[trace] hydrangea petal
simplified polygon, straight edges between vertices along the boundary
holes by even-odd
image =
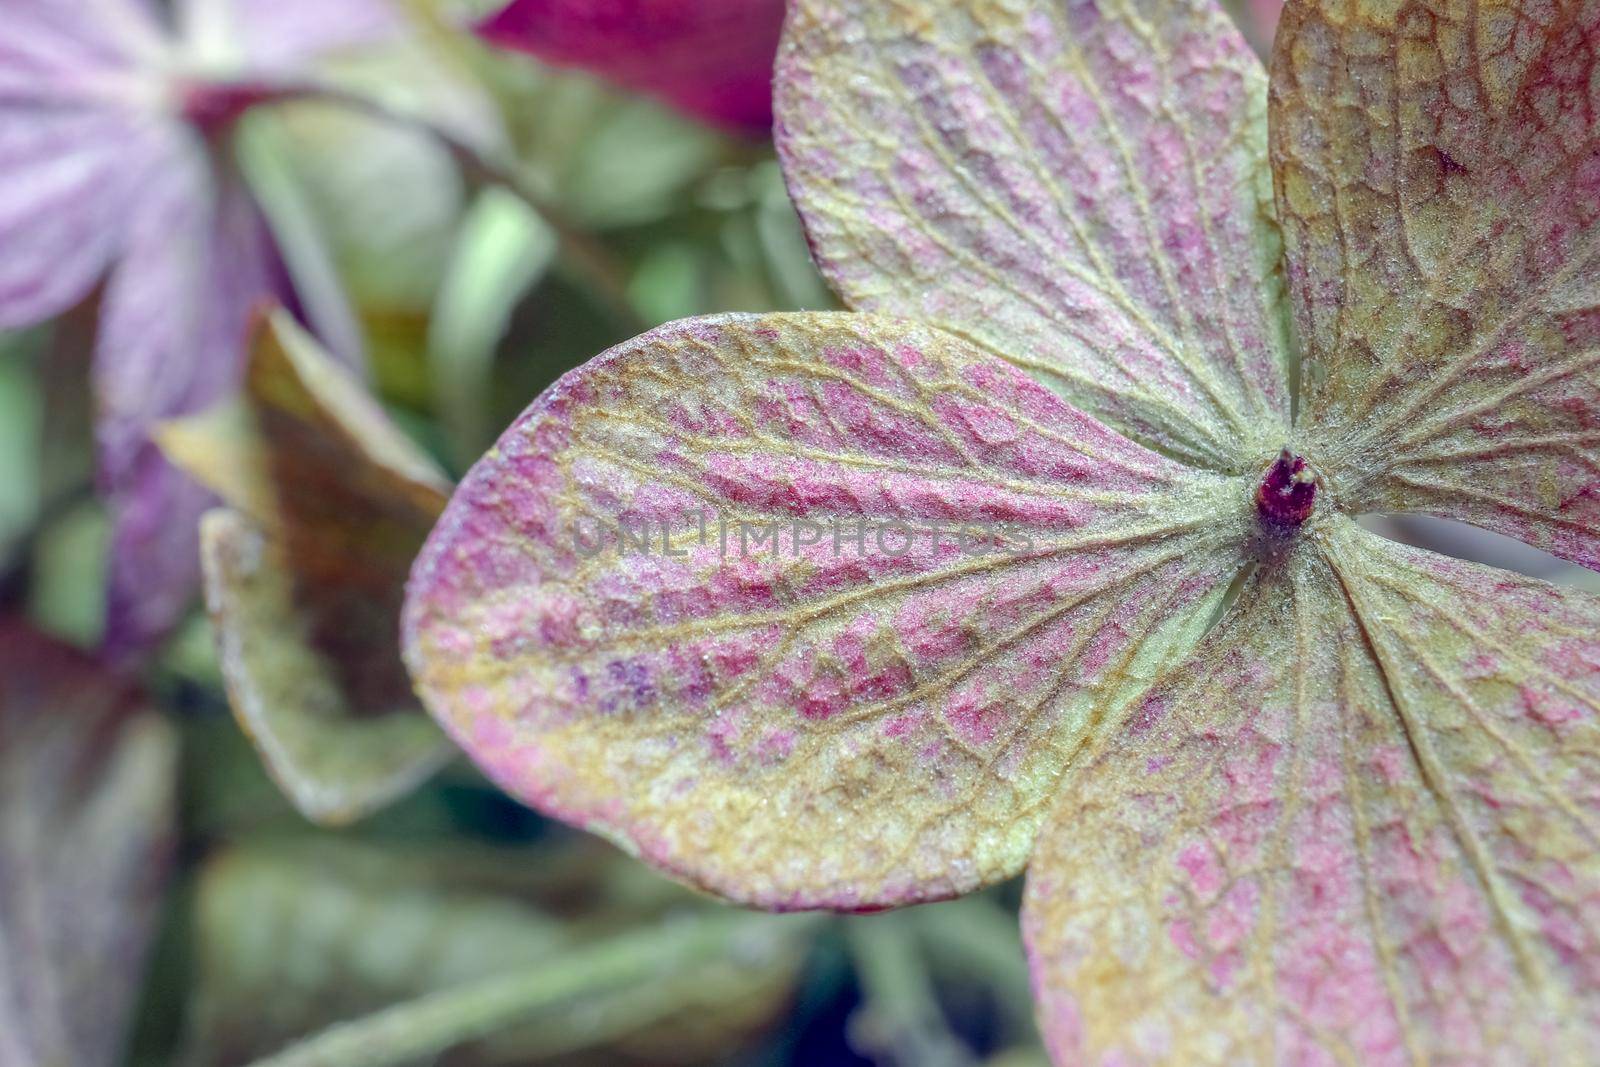
[[[772,68],[784,17],[784,0],[515,0],[480,25],[478,32],[493,44],[528,52],[550,63],[590,70],[624,87],[657,96],[688,113],[718,125],[764,134],[772,122]]]
[[[242,514],[220,509],[205,515],[200,532],[207,602],[216,632],[221,664],[234,711],[281,790],[305,817],[323,825],[344,825],[371,814],[416,789],[450,759],[455,750],[402,690],[377,691],[379,684],[402,672],[385,660],[375,663],[372,649],[362,644],[348,660],[328,654],[309,631],[318,620],[297,603],[296,574],[282,547]],[[345,644],[358,643],[347,631]]]
[[[1296,317],[1306,345],[1305,400],[1326,469],[1350,510],[1426,511],[1476,523],[1592,567],[1600,567],[1600,173],[1599,6],[1577,2],[1445,6],[1359,5],[1317,0],[1288,7],[1279,30],[1272,72],[1272,150]]]
[[[1600,1034],[1600,597],[1394,545],[1337,518],[1324,531],[1323,556],[1309,551],[1257,576],[1193,660],[1146,697],[1119,737],[1071,778],[1030,869],[1025,921],[1044,1027],[1060,1064],[1504,1064],[1587,1062]]]
[[[547,812],[608,836],[673,874],[732,898],[773,908],[866,908],[955,895],[1017,872],[1064,763],[1109,710],[1135,695],[1159,666],[1191,644],[1237,565],[1245,485],[1192,471],[1129,442],[1013,368],[952,336],[917,325],[842,313],[692,319],[645,335],[574,371],[533,404],[465,480],[414,568],[403,623],[406,659],[425,704],[498,785]],[[1009,552],[982,551],[977,526],[1006,524]],[[618,543],[649,524],[649,549]]]
[[[232,407],[162,427],[158,440],[170,459],[243,512],[217,511],[206,516],[200,533],[206,592],[231,705],[274,778],[302,814],[319,823],[340,824],[362,817],[410,791],[456,752],[416,703],[397,650],[400,604],[406,572],[448,496],[449,483],[426,456],[393,425],[361,386],[280,310],[262,326],[247,377],[248,411]]]
[[[1290,410],[1285,365],[1287,316],[1279,276],[1280,241],[1270,213],[1263,69],[1230,21],[1211,0],[1010,0],[958,5],[922,2],[838,5],[827,0],[799,0],[793,6],[778,73],[779,148],[819,266],[851,308],[906,316],[945,327],[1028,370],[1078,406],[1141,441],[1200,466],[1237,472],[1280,443]]]
[[[57,315],[85,297],[106,270],[125,233],[125,218],[147,143],[127,99],[140,96],[134,57],[157,50],[159,40],[149,11],[141,5],[112,0],[97,19],[84,5],[21,0],[8,4],[0,25],[0,248],[0,329],[31,325]]]
[[[201,145],[176,126],[163,134],[170,140],[159,165],[139,177],[147,192],[138,203],[129,244],[107,287],[96,351],[95,387],[100,406],[97,428],[101,483],[114,519],[106,643],[114,654],[141,648],[166,633],[189,607],[198,583],[198,521],[211,497],[165,461],[149,436],[156,423],[210,407],[238,386],[251,308],[280,290],[270,239],[251,199],[235,178],[211,175]]]
[[[10,1067],[110,1067],[122,1063],[145,954],[171,852],[177,745],[172,730],[89,657],[10,620],[0,621],[0,1062]]]
[[[7,0],[6,17],[0,24],[0,100],[82,99],[83,91],[115,87],[115,74],[127,74],[136,66],[166,52],[161,24],[149,0],[106,0],[69,4],[54,0]],[[115,101],[115,96],[101,96],[103,102]]]

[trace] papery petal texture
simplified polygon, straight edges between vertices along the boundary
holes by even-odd
[[[101,488],[114,514],[106,642],[114,656],[142,648],[168,631],[190,605],[198,580],[198,521],[212,497],[169,464],[149,436],[158,422],[208,408],[239,386],[250,310],[284,284],[260,213],[237,179],[212,176],[199,145],[177,126],[162,134],[170,141],[163,164],[140,177],[146,191],[136,206],[128,246],[107,285],[95,358],[94,383],[101,410],[97,424]]]
[[[1311,429],[1343,502],[1351,510],[1423,511],[1473,522],[1592,567],[1600,566],[1600,147],[1596,121],[1600,90],[1594,51],[1600,42],[1600,5],[1588,2],[1475,5],[1352,5],[1319,1],[1289,5],[1279,30],[1272,72],[1272,152],[1296,317],[1306,345],[1305,398]]]
[[[849,4],[796,0],[778,66],[778,141],[788,181],[823,273],[853,309],[906,316],[947,328],[1025,369],[1083,409],[1149,446],[1210,469],[1239,471],[1281,440],[1289,415],[1285,308],[1266,160],[1265,73],[1232,23],[1210,0],[994,0],[978,4],[895,3]]]
[[[772,121],[772,69],[784,18],[784,0],[516,0],[479,25],[478,32],[493,44],[528,52],[550,63],[587,69],[624,87],[659,97],[688,113],[717,124],[764,135]]]
[[[543,810],[604,834],[678,876],[736,899],[769,907],[867,908],[949,896],[1004,878],[1020,869],[1063,766],[1093,729],[1195,639],[1237,566],[1245,488],[1234,480],[1197,474],[1122,438],[1014,368],[949,335],[904,322],[841,314],[718,317],[675,324],[623,345],[569,375],[533,404],[465,480],[413,570],[404,623],[405,656],[424,702],[497,784]],[[648,528],[649,550],[624,541]]]
[[[112,1067],[123,1062],[144,962],[173,845],[172,812],[177,770],[177,738],[162,719],[144,710],[136,696],[87,655],[37,634],[15,620],[0,621],[0,1062],[10,1067]]]
[[[1600,598],[1386,542],[1339,518],[1320,531],[1322,555],[1307,551],[1250,581],[1236,606],[1185,666],[1147,695],[1118,737],[1070,778],[1030,869],[1025,921],[1043,1025],[1058,1064],[1572,1064],[1588,1063],[1600,1034]]]

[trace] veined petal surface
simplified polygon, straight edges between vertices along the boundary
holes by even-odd
[[[1305,407],[1345,506],[1355,510],[1424,511],[1477,523],[1591,567],[1600,567],[1600,143],[1596,124],[1600,106],[1600,5],[1591,1],[1379,4],[1313,0],[1288,6],[1277,34],[1272,73],[1272,152],[1296,319],[1305,342]]]
[[[1043,1023],[1058,1064],[1345,1064],[1578,1065],[1592,1061],[1600,1029],[1600,598],[1385,542],[1338,518],[1319,535],[1323,546],[1257,575],[1193,658],[1147,696],[1119,737],[1071,778],[1030,868],[1025,922]]]
[[[1288,420],[1286,313],[1266,162],[1265,70],[1212,0],[991,0],[970,4],[795,0],[780,57],[777,82],[778,140],[786,174],[821,269],[851,308],[911,317],[944,327],[1023,367],[1081,408],[1145,443],[1200,466],[1236,472],[1279,443]]]
[[[413,570],[403,625],[406,659],[425,704],[498,785],[545,811],[606,835],[676,875],[732,898],[773,908],[866,908],[954,895],[1017,872],[1063,766],[1086,736],[1195,639],[1237,566],[1246,486],[1192,471],[1129,442],[1007,364],[953,337],[918,325],[842,313],[693,319],[644,335],[573,372],[532,405],[464,481]],[[623,542],[649,524],[649,551]],[[1007,542],[984,553],[980,528]]]

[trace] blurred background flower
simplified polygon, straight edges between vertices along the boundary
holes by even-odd
[[[516,0],[480,24],[477,31],[489,42],[530,53],[554,65],[586,68],[623,87],[658,96],[691,115],[756,136],[765,135],[772,122],[771,77],[784,14],[783,0]]]

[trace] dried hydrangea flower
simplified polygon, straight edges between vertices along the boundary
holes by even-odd
[[[1519,3],[1481,8],[1291,0],[1277,34],[1271,84],[1231,23],[1205,0],[992,0],[971,4],[797,0],[778,65],[779,147],[819,263],[854,313],[723,317],[673,325],[621,346],[566,377],[529,409],[464,481],[414,569],[404,624],[407,661],[428,707],[498,783],[541,809],[604,834],[675,875],[739,901],[769,908],[875,908],[951,896],[1029,869],[1025,924],[1045,1033],[1060,1064],[1578,1063],[1600,1043],[1600,598],[1393,544],[1354,523],[1364,511],[1417,511],[1466,520],[1600,569],[1600,323],[1595,294],[1600,175],[1594,92],[1600,5]]]
[[[308,58],[388,31],[391,18],[381,0],[338,3],[302,0],[190,0],[174,5],[178,31],[170,30],[149,0],[66,3],[59,0],[7,0],[0,26],[0,330],[41,322],[76,304],[104,280],[94,375],[100,413],[97,431],[102,481],[115,521],[107,641],[117,651],[136,649],[166,631],[188,606],[197,576],[196,521],[207,496],[165,463],[147,435],[154,422],[211,405],[238,381],[249,310],[255,302],[282,289],[281,271],[258,210],[216,143],[245,109],[274,95],[274,84],[301,71]]]
[[[585,68],[625,88],[655,96],[704,121],[748,133],[765,135],[772,122],[772,69],[784,15],[784,0],[514,0],[478,26],[478,32],[493,44],[526,52],[555,65]]]

